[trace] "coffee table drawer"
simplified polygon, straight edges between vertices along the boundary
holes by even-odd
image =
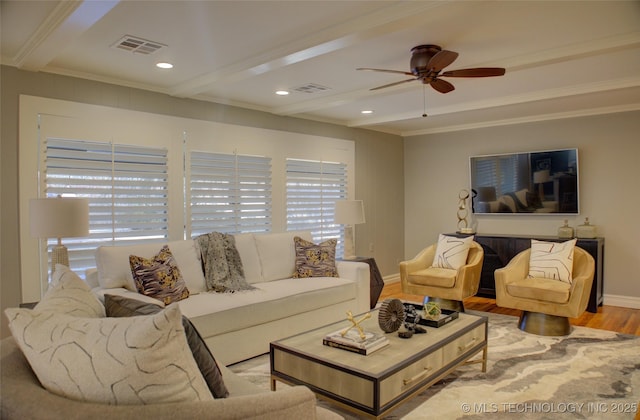
[[[385,405],[395,398],[401,395],[417,385],[436,374],[443,366],[443,348],[435,350],[421,359],[388,377],[382,380],[380,384],[380,404]]]
[[[482,324],[462,335],[444,346],[443,351],[443,365],[446,365],[468,352],[473,348],[485,342],[486,340],[486,324]]]
[[[337,395],[369,409],[374,409],[375,381],[371,378],[363,377],[346,370],[337,367],[320,364],[299,355],[273,348],[272,370],[286,377],[296,378],[300,382],[313,388]],[[367,360],[362,358],[364,364]]]

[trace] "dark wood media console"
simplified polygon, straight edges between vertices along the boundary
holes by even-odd
[[[551,236],[518,236],[494,234],[475,234],[475,240],[484,248],[484,258],[478,296],[495,298],[495,284],[494,271],[505,266],[515,255],[524,250],[530,248],[531,239],[562,242],[567,240]],[[603,304],[603,291],[604,237],[590,239],[578,239],[576,245],[588,252],[595,259],[595,269],[594,278],[587,310],[593,313],[597,313],[597,308]],[[461,236],[469,236],[462,234],[456,233],[450,235]]]

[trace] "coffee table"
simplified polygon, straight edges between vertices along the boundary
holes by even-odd
[[[470,363],[482,363],[482,371],[486,372],[488,322],[486,317],[460,313],[458,318],[438,328],[425,327],[428,334],[418,334],[409,339],[402,339],[395,333],[386,334],[391,344],[367,356],[323,345],[322,338],[327,334],[352,325],[346,320],[270,343],[271,389],[275,390],[277,381],[294,385],[306,385],[320,397],[347,409],[368,417],[379,418],[438,381],[463,364]],[[378,326],[378,309],[371,311],[371,317],[361,323],[365,330],[383,333]],[[481,351],[482,358],[470,360]]]

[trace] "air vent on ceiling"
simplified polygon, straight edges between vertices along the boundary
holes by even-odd
[[[147,40],[129,35],[125,35],[125,36],[116,42],[112,47],[130,52],[148,55],[153,54],[159,50],[168,46],[157,42]]]
[[[296,87],[293,88],[294,91],[302,92],[303,93],[316,93],[326,91],[331,89],[331,88],[314,83],[307,83],[307,84]]]

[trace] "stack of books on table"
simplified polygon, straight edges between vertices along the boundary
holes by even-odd
[[[342,349],[364,355],[369,354],[384,347],[389,344],[389,341],[385,335],[381,333],[364,332],[364,338],[361,337],[359,331],[355,329],[350,329],[343,335],[344,329],[326,335],[323,339],[323,344],[328,346]]]

